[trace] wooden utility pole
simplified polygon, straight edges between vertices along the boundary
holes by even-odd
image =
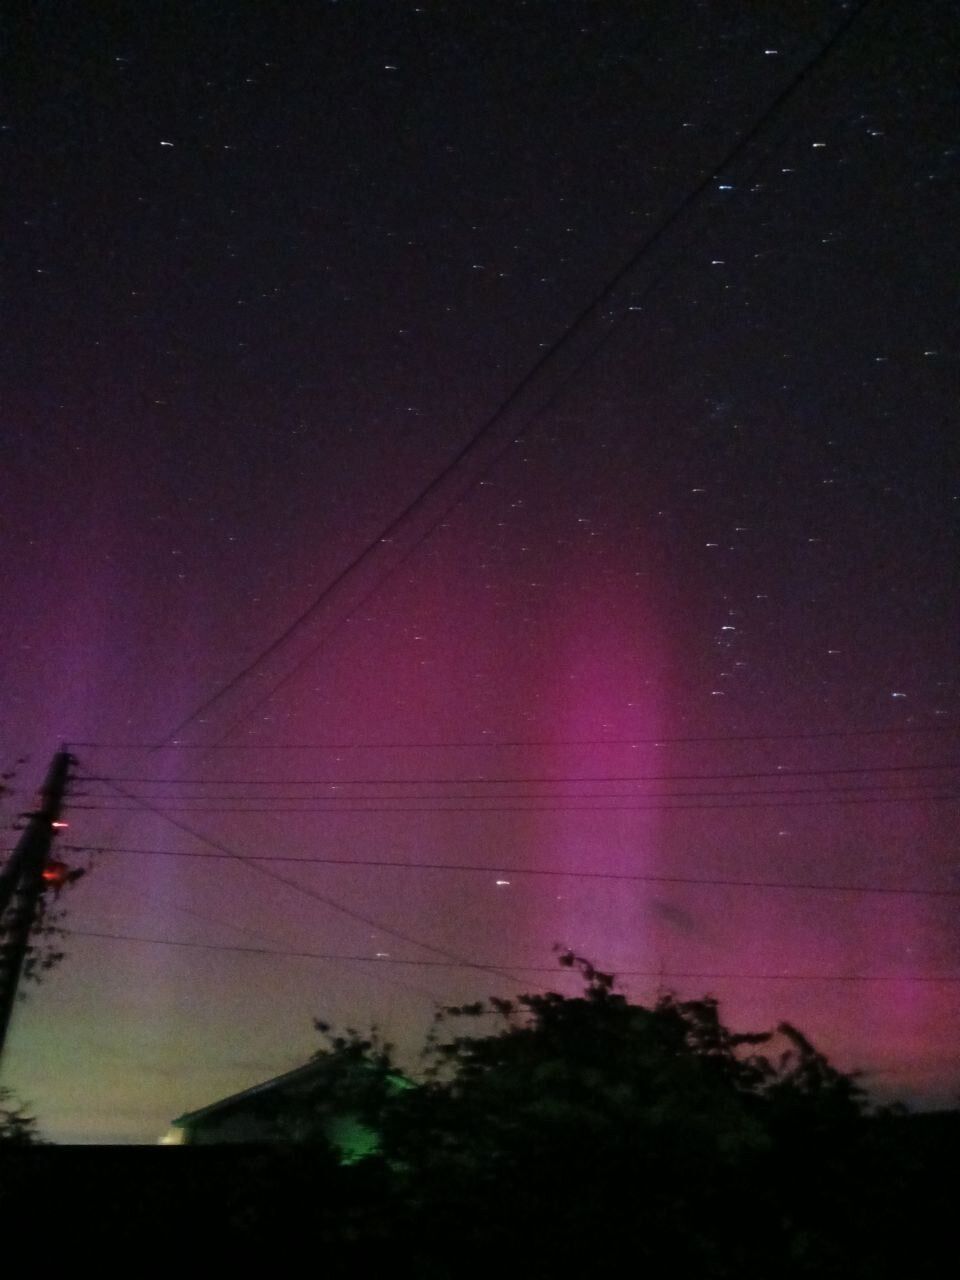
[[[59,820],[73,756],[61,749],[53,758],[45,781],[39,792],[36,810],[28,815],[27,825],[0,876],[0,917],[10,907],[10,917],[0,948],[0,1057],[4,1047],[31,931],[44,884],[44,877],[56,824]]]

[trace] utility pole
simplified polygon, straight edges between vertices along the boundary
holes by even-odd
[[[9,926],[5,931],[6,939],[0,948],[0,1057],[2,1055],[37,907],[44,888],[44,872],[47,867],[54,832],[59,819],[73,756],[61,749],[53,758],[46,779],[39,792],[37,808],[28,815],[27,825],[0,876],[0,917],[12,905]]]

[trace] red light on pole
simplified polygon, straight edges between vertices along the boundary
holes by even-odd
[[[45,884],[56,889],[62,888],[67,882],[72,872],[68,865],[58,860],[51,859],[42,870],[42,878]]]

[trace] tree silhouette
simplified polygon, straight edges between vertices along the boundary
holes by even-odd
[[[25,1110],[24,1106],[17,1101],[9,1089],[0,1087],[0,1144],[19,1146],[37,1145],[42,1141],[38,1132],[36,1119]]]
[[[330,1089],[380,1136],[380,1160],[391,1169],[405,1220],[478,1256],[512,1247],[532,1231],[543,1233],[540,1262],[564,1268],[613,1260],[627,1247],[635,1264],[693,1268],[700,1276],[734,1275],[768,1255],[779,1257],[778,1274],[830,1274],[832,1241],[850,1225],[842,1220],[845,1192],[861,1157],[867,1107],[857,1079],[836,1070],[799,1030],[784,1022],[773,1031],[739,1033],[724,1026],[714,997],[686,1001],[664,993],[650,1007],[631,1003],[608,974],[568,951],[559,962],[583,975],[584,991],[575,998],[550,991],[439,1009],[427,1040],[419,1087],[398,1091],[386,1086],[397,1071],[389,1048],[355,1033],[332,1037],[317,1058],[328,1063]],[[847,1261],[846,1275],[868,1275]]]

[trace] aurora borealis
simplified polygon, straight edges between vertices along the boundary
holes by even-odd
[[[550,950],[560,943],[619,973],[631,996],[718,994],[731,1026],[760,1030],[786,1017],[881,1096],[946,1106],[958,1083],[957,785],[956,54],[946,0],[867,5],[825,57],[816,54],[853,9],[833,0],[789,6],[593,3],[227,5],[45,6],[6,19],[5,287],[2,380],[3,645],[1,766],[25,755],[5,810],[12,820],[64,739],[80,761],[64,844],[107,849],[68,898],[66,960],[19,1010],[3,1075],[62,1141],[155,1141],[173,1116],[298,1064],[316,1048],[311,1018],[382,1029],[411,1056],[434,1004],[570,982]],[[494,439],[251,674],[170,742],[171,732],[271,644],[462,449],[601,288],[759,121],[754,141],[652,246],[593,320],[582,367],[561,346]],[[773,115],[764,113],[808,63],[810,74]],[[340,862],[247,864],[223,854]]]

